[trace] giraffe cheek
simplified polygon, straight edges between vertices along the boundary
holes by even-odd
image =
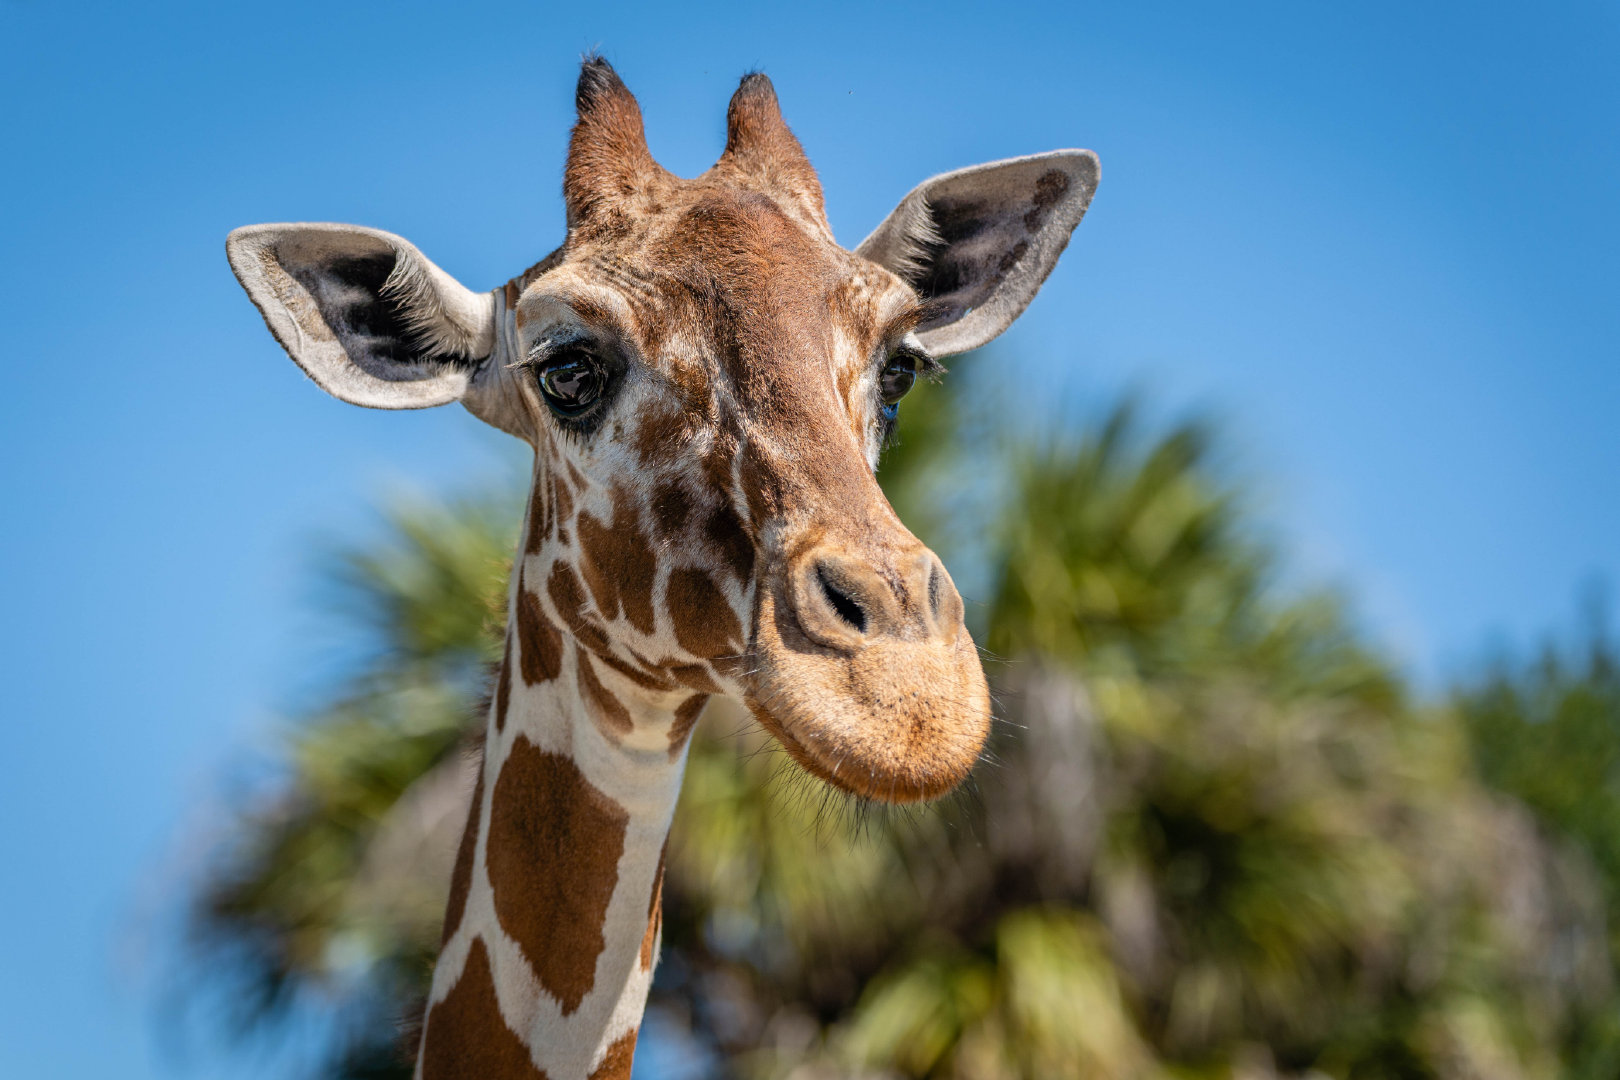
[[[605,525],[589,514],[581,513],[577,522],[581,570],[598,610],[609,620],[616,618],[621,610],[632,627],[645,636],[654,632],[653,585],[658,568],[652,547],[641,529],[635,501],[622,489],[614,489],[612,523]]]
[[[576,640],[588,649],[601,655],[611,655],[613,651],[606,632],[601,625],[588,614],[585,597],[579,577],[567,562],[558,560],[553,566],[547,582],[547,591],[558,614],[565,622]]]
[[[742,626],[725,595],[706,572],[693,568],[677,568],[670,573],[666,589],[666,606],[679,648],[697,659],[712,660],[735,656],[744,645]]]
[[[708,547],[719,554],[725,564],[735,576],[739,584],[747,584],[754,577],[755,557],[754,545],[741,519],[729,502],[723,502],[708,519],[705,526],[705,537]]]

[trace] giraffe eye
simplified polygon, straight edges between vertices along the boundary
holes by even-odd
[[[894,354],[890,357],[880,377],[880,396],[885,407],[893,407],[910,391],[916,379],[918,365],[916,356],[905,350]]]
[[[586,412],[602,398],[607,382],[607,375],[602,366],[591,354],[582,349],[570,348],[561,351],[548,359],[538,373],[539,386],[549,408],[558,416],[565,419],[577,418]]]

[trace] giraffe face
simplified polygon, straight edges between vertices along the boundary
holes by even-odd
[[[837,246],[805,210],[721,176],[688,182],[656,177],[658,214],[625,213],[630,228],[584,232],[560,263],[522,289],[515,302],[520,356],[513,385],[538,461],[525,550],[536,555],[533,580],[548,582],[540,607],[609,663],[632,664],[645,683],[721,688],[742,701],[809,771],[861,796],[893,800],[923,799],[949,789],[972,768],[988,727],[988,699],[976,650],[962,625],[962,604],[941,562],[899,522],[872,475],[893,405],[896,374],[932,364],[913,330],[926,312],[915,291],[896,275]]]
[[[513,687],[573,678],[604,736],[643,747],[661,724],[675,758],[707,694],[738,697],[806,770],[851,793],[885,801],[923,800],[946,792],[971,770],[989,728],[988,692],[958,595],[942,563],[898,521],[873,476],[897,399],[916,372],[995,337],[1028,303],[1084,212],[1097,178],[1094,155],[1069,150],[948,173],[923,184],[853,253],[832,240],[816,175],[780,114],[765,77],[746,77],[728,109],[726,153],[700,178],[677,179],[651,160],[635,100],[604,61],[585,63],[564,184],[570,232],[562,249],[481,301],[396,236],[347,226],[259,226],[234,232],[228,247],[235,270],[287,350],[324,387],[344,399],[378,407],[417,407],[452,400],[535,446],[536,463],[513,604],[516,630],[497,694],[497,728]]]

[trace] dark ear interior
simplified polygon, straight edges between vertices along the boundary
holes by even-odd
[[[1053,169],[1038,175],[1024,203],[1008,206],[1004,201],[971,189],[963,191],[943,190],[927,203],[935,236],[922,238],[912,283],[937,313],[925,329],[955,321],[964,314],[982,305],[1028,253],[1032,238],[1040,232],[1055,205],[1067,192],[1071,182],[1064,172]]]
[[[395,251],[386,251],[333,258],[318,270],[309,264],[289,266],[289,271],[314,297],[325,322],[332,328],[351,356],[363,356],[382,363],[383,371],[423,363],[469,364],[474,357],[449,351],[439,351],[420,329],[412,330],[402,298],[395,292],[384,290],[398,262]]]
[[[1097,159],[1088,151],[1060,151],[972,167],[932,178],[913,190],[856,251],[901,276],[930,304],[931,314],[918,334],[930,349],[942,355],[977,347],[996,337],[1024,310],[1050,272],[1088,206],[1098,180]]]
[[[277,259],[286,272],[306,290],[326,324],[351,360],[380,380],[413,380],[445,366],[468,368],[480,358],[466,336],[445,334],[437,324],[444,306],[433,293],[426,275],[412,268],[405,253],[383,240],[361,235],[345,235],[342,245],[333,245],[331,234],[291,234],[276,246]]]
[[[345,400],[375,408],[409,408],[440,404],[463,396],[469,374],[493,351],[495,333],[492,297],[467,291],[403,239],[381,231],[352,226],[309,224],[252,226],[233,232],[226,246],[234,271],[279,341],[298,364],[326,390]]]

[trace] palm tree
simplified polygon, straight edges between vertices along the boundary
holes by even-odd
[[[993,441],[1006,419],[967,359],[949,383],[918,389],[881,475],[895,505],[983,602],[969,611],[997,691],[999,724],[977,784],[946,805],[900,812],[848,802],[793,771],[746,717],[714,706],[692,750],[669,853],[664,944],[649,1027],[712,1073],[764,1077],[1273,1077],[1555,1077],[1575,1017],[1612,1006],[1612,957],[1603,952],[1598,981],[1574,994],[1548,960],[1602,941],[1601,913],[1574,902],[1590,876],[1519,802],[1476,781],[1469,734],[1456,709],[1413,706],[1393,669],[1365,644],[1335,596],[1281,593],[1276,555],[1257,539],[1239,487],[1218,468],[1208,425],[1187,422],[1157,434],[1128,401],[1077,431]],[[375,644],[332,700],[288,729],[285,778],[270,800],[247,807],[198,897],[195,941],[245,988],[241,1023],[259,1030],[313,1002],[344,1017],[329,1075],[401,1075],[392,1023],[425,988],[445,883],[470,780],[462,754],[485,662],[493,658],[513,523],[471,503],[396,512],[393,545],[337,560],[339,590]]]
[[[1475,765],[1486,783],[1520,801],[1530,812],[1535,833],[1560,846],[1564,879],[1558,898],[1589,923],[1607,923],[1607,942],[1563,941],[1546,955],[1546,993],[1568,999],[1560,1032],[1570,1076],[1587,1080],[1620,1075],[1620,1014],[1614,1009],[1614,970],[1620,958],[1620,657],[1608,635],[1601,604],[1594,602],[1587,628],[1571,647],[1548,642],[1529,663],[1499,656],[1473,683],[1455,692],[1456,707],[1464,720]]]
[[[675,974],[655,988],[657,1005],[693,1017],[740,1073],[770,1076],[813,1067],[935,1077],[1266,1075],[1320,1069],[1333,1076],[1552,1076],[1557,1009],[1541,1001],[1533,960],[1554,933],[1591,934],[1592,925],[1523,917],[1497,893],[1509,871],[1540,882],[1557,875],[1553,853],[1516,830],[1516,813],[1474,784],[1454,715],[1409,707],[1393,671],[1364,646],[1332,596],[1279,597],[1275,557],[1249,535],[1239,495],[1218,480],[1206,427],[1188,423],[1152,439],[1127,402],[1077,438],[1015,443],[1005,460],[1002,501],[973,519],[1001,523],[989,529],[938,522],[945,541],[966,536],[989,591],[979,634],[994,656],[1003,721],[976,805],[940,815],[861,818],[863,842],[850,849],[816,828],[823,809],[753,756],[758,736],[698,746],[672,846],[666,895]],[[899,485],[929,484],[928,471],[971,475],[946,458],[903,457]]]

